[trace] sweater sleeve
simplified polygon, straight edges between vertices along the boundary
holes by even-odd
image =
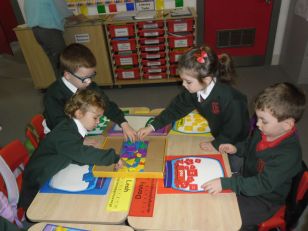
[[[171,123],[176,121],[181,118],[185,116],[189,113],[195,109],[195,106],[190,93],[186,90],[185,90],[173,99],[167,108],[158,115],[151,123],[151,124],[155,129],[156,130],[161,128]]]
[[[273,192],[278,186],[289,180],[296,175],[299,170],[300,162],[301,162],[299,157],[295,155],[294,150],[287,149],[280,149],[275,157],[266,162],[264,169],[261,173],[248,177],[239,176],[228,178],[221,178],[222,188],[225,189],[230,189],[238,194],[242,193],[241,194],[249,196],[256,196]]]
[[[58,137],[56,145],[60,155],[66,156],[66,157],[74,162],[81,164],[89,164],[104,165],[108,165],[119,162],[119,156],[115,153],[114,149],[99,149],[92,146],[83,145],[83,139],[75,134],[71,133],[66,133],[65,136]]]
[[[232,99],[222,112],[223,116],[223,124],[221,132],[215,138],[212,142],[213,146],[218,150],[219,145],[225,143],[229,143],[233,144],[239,141],[242,136],[243,140],[248,134],[249,124],[249,113],[248,113],[246,101],[240,98]]]

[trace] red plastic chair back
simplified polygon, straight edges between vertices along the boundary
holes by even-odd
[[[39,114],[37,114],[32,118],[31,123],[35,129],[38,135],[40,140],[41,140],[45,137],[44,128],[42,124],[42,123],[44,120],[44,119],[43,115]]]
[[[0,154],[3,159],[4,159],[11,170],[14,174],[16,178],[17,183],[19,190],[21,189],[22,179],[22,173],[25,167],[29,160],[29,156],[27,150],[20,140],[14,140],[5,146],[0,150]],[[0,185],[0,190],[7,196],[7,192],[6,187],[4,181],[1,176]]]
[[[22,176],[24,169],[27,164],[29,160],[29,156],[27,150],[20,140],[14,140],[2,148],[0,149],[0,153],[1,157],[5,160],[7,164],[10,168],[13,173],[14,173],[19,191],[20,192],[21,191],[22,181]],[[0,191],[2,191],[7,197],[7,190],[5,182],[2,176],[0,174]],[[21,207],[17,211],[18,217],[21,221],[24,216],[24,211]]]
[[[304,196],[308,189],[308,171],[305,171],[303,174],[303,175],[299,184],[299,185],[296,197],[296,202],[297,202],[303,199]]]
[[[40,114],[36,114],[31,120],[30,124],[27,125],[26,130],[26,137],[28,138],[35,149],[37,148],[39,143],[45,136],[44,132],[44,128],[42,124],[44,117]]]
[[[275,228],[279,228],[280,230],[281,231],[286,231],[287,229],[287,225],[285,220],[286,206],[284,205],[277,211],[275,215],[260,224],[259,227],[258,231],[268,231]],[[296,194],[296,202],[302,200],[304,196],[308,189],[308,171],[305,171],[302,176],[298,185],[297,191]]]

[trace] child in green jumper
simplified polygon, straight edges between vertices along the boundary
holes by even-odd
[[[116,163],[116,168],[120,168],[124,165],[113,149],[104,150],[90,145],[84,145],[83,141],[88,131],[94,129],[99,122],[99,119],[103,114],[106,103],[97,91],[88,89],[78,90],[67,103],[65,107],[65,112],[69,118],[65,119],[56,126],[41,142],[38,148],[31,157],[25,169],[24,174],[19,206],[26,210],[28,208],[41,186],[62,169],[66,168],[69,164],[88,165],[108,165]]]
[[[43,123],[45,129],[45,133],[47,133],[51,130],[61,121],[66,117],[64,110],[64,106],[67,100],[79,89],[92,89],[100,92],[106,103],[106,106],[104,114],[107,118],[116,123],[123,129],[124,138],[133,142],[136,141],[136,132],[128,123],[125,118],[122,110],[114,102],[110,101],[106,94],[92,81],[96,74],[96,61],[95,57],[89,48],[81,44],[73,43],[66,47],[60,56],[60,61],[61,69],[63,72],[63,77],[57,80],[48,87],[44,97],[44,111],[45,123]]]
[[[247,136],[249,131],[249,115],[247,107],[247,100],[245,96],[230,85],[234,82],[235,72],[231,57],[227,54],[222,54],[218,57],[214,51],[208,46],[198,48],[195,48],[187,52],[180,57],[178,65],[179,75],[183,81],[184,91],[174,98],[168,107],[152,121],[150,125],[142,129],[137,132],[139,139],[144,139],[151,131],[159,129],[170,123],[178,120],[196,109],[208,122],[212,134],[215,139],[210,142],[200,142],[201,149],[209,151],[215,151],[220,144],[228,142],[233,143],[244,140]],[[238,158],[230,159],[232,171],[238,171]]]
[[[278,83],[263,90],[257,97],[255,101],[255,110],[257,118],[257,127],[251,137],[244,142],[235,145],[229,144],[221,144],[218,151],[230,154],[236,154],[244,157],[244,164],[241,175],[215,179],[205,183],[202,187],[211,194],[215,194],[220,192],[224,189],[230,189],[236,193],[242,218],[242,230],[257,230],[259,224],[271,217],[285,202],[287,195],[290,190],[292,178],[301,170],[302,153],[300,143],[296,132],[295,123],[299,121],[303,114],[305,107],[305,95],[300,90],[290,83]]]

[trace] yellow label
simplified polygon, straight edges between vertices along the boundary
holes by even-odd
[[[130,206],[132,194],[133,194],[133,190],[135,185],[135,178],[114,178],[113,181],[113,185],[110,193],[109,196],[107,204],[107,211],[128,211]]]

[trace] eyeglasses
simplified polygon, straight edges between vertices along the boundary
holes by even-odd
[[[90,83],[95,76],[96,76],[96,72],[95,72],[92,74],[88,76],[82,77],[79,76],[69,71],[70,74],[81,81],[83,83]]]

